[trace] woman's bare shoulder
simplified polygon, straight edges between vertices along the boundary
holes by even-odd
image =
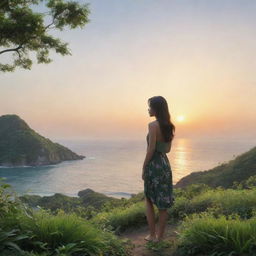
[[[148,125],[151,126],[159,127],[159,123],[158,120],[155,120],[150,122],[149,121]]]

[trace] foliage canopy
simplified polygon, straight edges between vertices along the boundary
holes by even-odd
[[[35,51],[37,63],[49,63],[53,60],[49,56],[49,51],[53,50],[57,53],[63,55],[71,55],[70,49],[68,49],[68,43],[63,41],[49,33],[53,29],[61,31],[65,28],[74,29],[78,27],[83,28],[89,21],[88,16],[90,12],[88,4],[81,4],[75,1],[53,0],[1,0],[0,5],[0,57],[10,53],[12,54],[12,59],[11,63],[2,63],[0,58],[0,71],[5,72],[12,72],[18,67],[25,69],[31,69],[32,64],[32,60],[28,53]],[[38,12],[34,9],[40,5],[40,9],[45,6],[48,12]],[[41,2],[43,2],[43,6],[41,6]]]

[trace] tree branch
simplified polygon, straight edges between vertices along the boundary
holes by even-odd
[[[0,51],[0,54],[2,54],[6,52],[15,51],[19,53],[19,49],[20,49],[24,46],[22,44],[18,46],[19,47],[7,49],[2,51]]]
[[[51,22],[53,23],[48,24],[44,29],[46,32],[46,28],[47,30],[50,26],[54,24],[54,21]]]

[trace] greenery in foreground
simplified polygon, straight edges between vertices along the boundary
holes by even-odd
[[[131,198],[117,201],[107,201],[99,208],[94,208],[93,214],[85,207],[79,211],[72,211],[72,207],[65,209],[43,209],[39,207],[30,208],[18,199],[13,200],[13,196],[8,189],[8,185],[2,184],[0,198],[0,240],[2,255],[8,251],[8,255],[30,255],[130,255],[132,246],[128,240],[122,240],[118,235],[129,228],[135,229],[147,223],[145,213],[145,206],[143,193],[139,193]],[[177,231],[178,236],[175,244],[169,242],[169,246],[175,246],[177,255],[204,255],[221,256],[228,255],[239,256],[256,255],[256,176],[251,176],[248,180],[238,183],[234,183],[232,189],[226,189],[222,187],[212,188],[204,184],[193,184],[183,188],[174,189],[175,203],[173,207],[168,209],[169,221],[179,223]],[[61,197],[62,203],[58,206],[65,206]],[[158,220],[158,212],[156,208],[156,218]],[[156,245],[147,247],[156,249]],[[55,203],[58,197],[54,197]]]
[[[81,217],[74,213],[65,213],[61,210],[53,214],[49,211],[43,209],[35,210],[27,207],[16,198],[15,195],[7,191],[9,186],[3,183],[0,188],[0,251],[0,255],[84,255],[129,255],[130,247],[130,243],[125,240],[118,239],[110,229],[100,227]]]
[[[256,255],[256,196],[256,176],[251,176],[248,180],[241,183],[235,183],[233,189],[226,189],[219,187],[215,189],[205,186],[198,194],[191,196],[186,192],[178,198],[175,205],[171,210],[171,215],[182,220],[181,224],[178,228],[178,232],[177,251],[179,251],[179,255],[200,255],[223,256],[252,256]],[[187,187],[185,190],[200,191],[199,186],[194,184]]]

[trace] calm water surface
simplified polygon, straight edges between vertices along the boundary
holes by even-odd
[[[141,179],[142,165],[145,157],[146,149],[146,139],[142,140],[106,140],[102,141],[98,140],[52,140],[69,148],[75,152],[87,156],[83,160],[65,161],[60,164],[42,167],[0,168],[0,177],[5,177],[7,183],[11,184],[16,191],[21,194],[26,193],[30,194],[51,195],[57,192],[72,196],[76,196],[78,191],[89,188],[107,195],[119,198],[123,197],[129,198],[132,193],[137,193],[143,191],[143,180]],[[229,161],[239,154],[247,151],[256,145],[256,141],[239,139],[235,140],[212,139],[197,139],[175,138],[173,142],[171,151],[167,155],[171,164],[174,185],[181,178],[192,172],[206,170],[211,168],[221,163]]]

